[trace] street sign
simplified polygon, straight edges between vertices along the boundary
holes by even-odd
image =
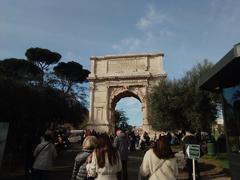
[[[186,153],[188,158],[191,159],[199,159],[200,157],[200,145],[194,144],[187,144]]]
[[[187,147],[186,150],[187,157],[190,159],[192,159],[193,172],[192,176],[193,174],[193,180],[196,180],[195,164],[195,160],[196,160],[200,158],[200,145],[196,144],[186,144]]]

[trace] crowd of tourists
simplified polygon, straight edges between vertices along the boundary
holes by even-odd
[[[141,137],[132,133],[128,133],[118,130],[115,137],[105,133],[101,134],[94,131],[86,130],[83,136],[81,144],[82,148],[75,158],[71,179],[72,180],[89,180],[93,179],[98,180],[128,180],[128,155],[129,151],[134,151],[138,148],[146,151],[142,164],[139,168],[139,178],[152,179],[159,179],[159,177],[167,179],[176,179],[177,173],[177,163],[166,136],[160,136],[154,143],[150,141],[149,135],[145,132]],[[33,152],[34,160],[32,168],[31,179],[36,180],[47,180],[49,176],[50,171],[53,167],[54,160],[57,156],[57,149],[56,151],[57,144],[52,139],[52,133],[46,132],[44,136]]]
[[[86,130],[81,135],[80,145],[82,146],[81,150],[75,158],[74,165],[71,177],[71,180],[93,180],[91,179],[99,180],[128,180],[128,157],[129,151],[141,150],[145,153],[140,167],[139,167],[139,175],[138,179],[145,179],[154,180],[160,179],[173,180],[177,178],[178,172],[178,163],[175,155],[171,148],[171,143],[182,143],[183,152],[186,156],[186,144],[201,144],[201,140],[202,138],[189,132],[183,132],[176,134],[167,133],[150,138],[147,132],[144,132],[140,135],[133,132],[124,132],[120,130],[116,131],[115,136],[104,133],[98,133],[93,130]],[[46,133],[42,142],[38,144],[33,153],[35,160],[33,164],[33,168],[34,172],[31,178],[35,180],[47,179],[49,172],[53,166],[53,162],[57,155],[56,144],[52,143],[50,133]],[[192,177],[192,159],[186,159],[186,166],[190,180]],[[195,166],[197,179],[200,179],[200,172],[197,160]],[[203,153],[201,150],[201,156]]]
[[[88,179],[103,180],[128,180],[128,173],[127,169],[128,161],[128,156],[129,150],[135,150],[137,142],[137,138],[132,133],[128,134],[120,130],[118,130],[114,139],[110,136],[106,134],[94,134],[88,133],[83,142],[81,152],[76,156],[73,170],[71,180],[84,180]],[[159,138],[150,145],[150,138],[145,131],[139,139],[139,144],[149,148],[146,152],[143,159],[141,166],[139,168],[139,179],[166,179],[170,180],[172,179],[176,179],[178,172],[178,168],[176,160],[170,146],[167,136],[159,136]]]

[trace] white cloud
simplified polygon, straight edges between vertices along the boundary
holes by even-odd
[[[136,24],[136,27],[140,29],[146,29],[153,26],[154,25],[161,24],[169,20],[167,19],[166,15],[162,14],[161,14],[156,10],[155,6],[151,5],[150,4],[147,8],[145,15],[142,17],[140,19]]]
[[[112,45],[112,49],[117,51],[120,52],[130,52],[146,50],[147,49],[143,47],[149,46],[147,45],[151,44],[151,41],[156,39],[156,37],[154,37],[153,33],[149,31],[150,32],[144,32],[142,35],[142,37],[129,37],[121,40],[120,43]]]
[[[173,22],[170,17],[164,14],[159,14],[160,10],[156,9],[154,5],[148,5],[146,9],[146,12],[144,16],[140,17],[140,18],[136,24],[136,29],[138,36],[132,37],[128,37],[123,39],[118,43],[112,45],[112,49],[118,52],[118,53],[122,52],[126,53],[127,52],[134,52],[143,51],[145,52],[151,49],[153,49],[152,47],[157,41],[159,45],[159,40],[163,37],[170,37],[174,36],[174,33],[169,27]],[[160,25],[162,26],[157,26]]]
[[[130,52],[136,50],[134,49],[138,49],[139,45],[140,47],[142,43],[142,40],[137,38],[131,37],[130,38],[126,38],[122,40],[121,40],[119,44],[115,44],[111,47],[115,50],[124,52],[124,51],[126,52]]]

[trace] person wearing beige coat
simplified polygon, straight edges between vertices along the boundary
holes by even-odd
[[[140,167],[139,173],[141,177],[145,177],[145,179],[152,180],[160,180],[158,179],[165,180],[176,180],[176,179],[178,172],[178,167],[176,159],[167,140],[168,139],[164,136],[160,136],[156,143],[155,143],[154,147],[147,151],[144,156],[143,161]]]

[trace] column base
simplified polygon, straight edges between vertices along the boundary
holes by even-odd
[[[92,129],[90,130],[94,129],[96,132],[103,133],[114,134],[115,132],[115,126],[114,126],[107,124],[88,124],[87,127],[87,129]]]

